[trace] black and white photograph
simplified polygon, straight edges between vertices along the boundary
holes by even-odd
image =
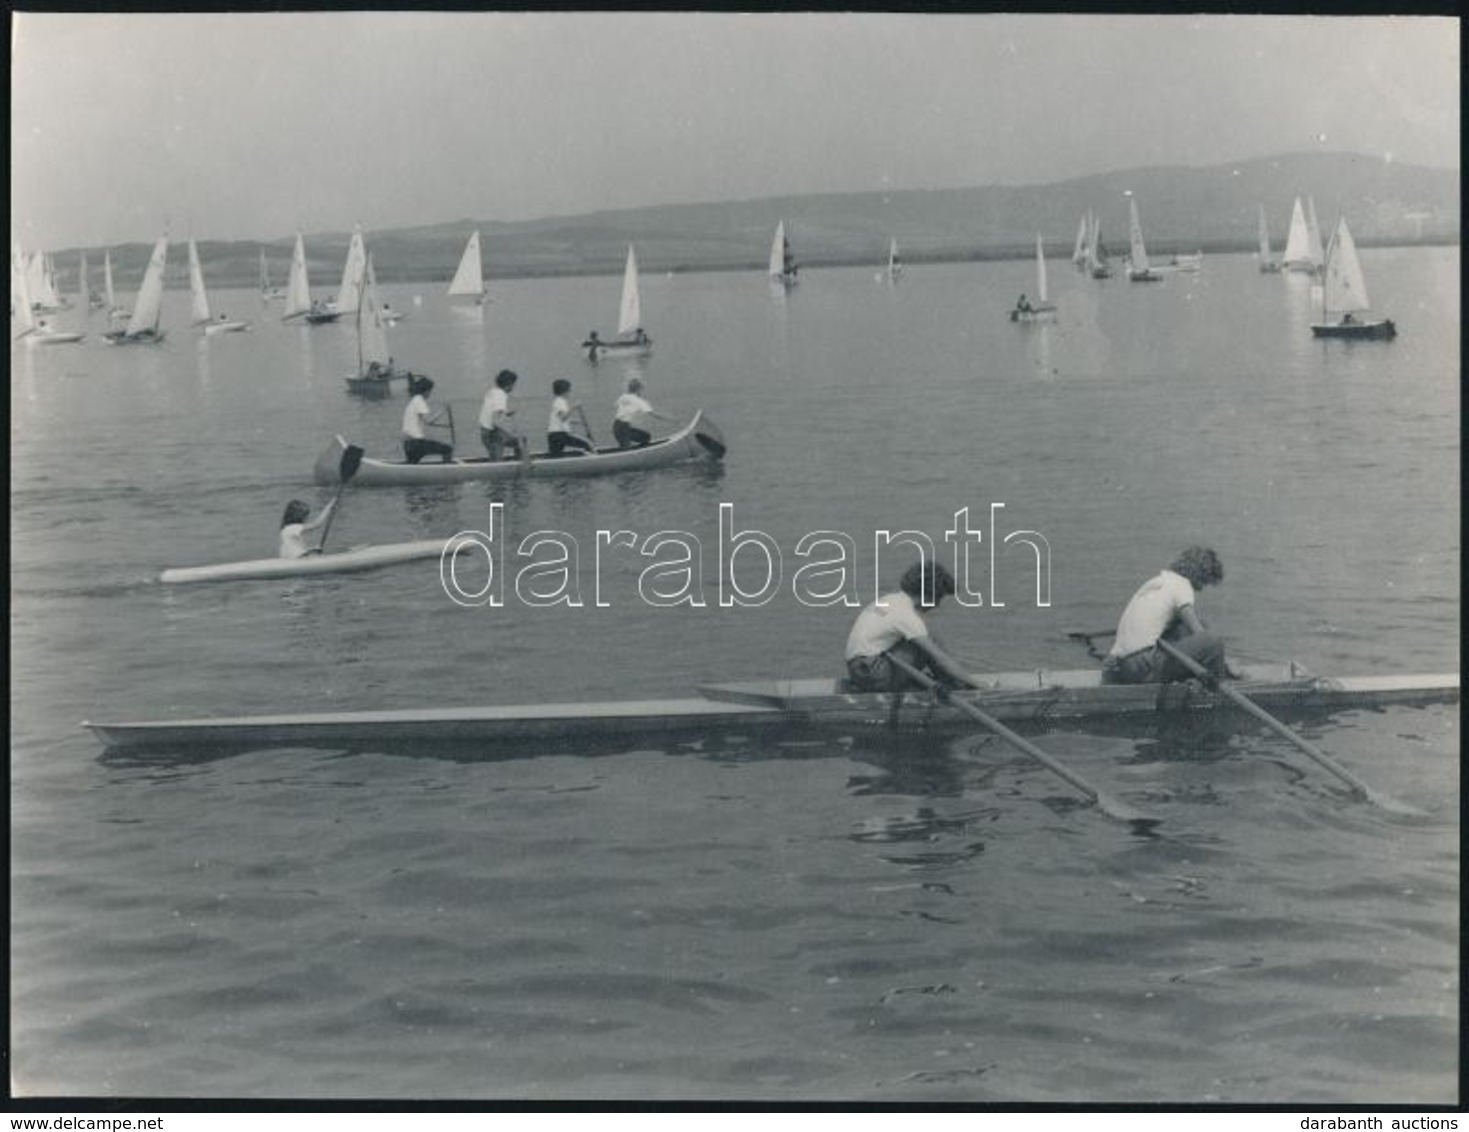
[[[1452,1107],[1460,1103],[1461,25],[1454,15],[665,11],[73,11],[15,12],[11,40],[9,1101],[11,1105],[636,1106],[1243,1110]]]

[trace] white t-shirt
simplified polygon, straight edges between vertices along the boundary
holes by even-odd
[[[493,386],[487,393],[484,399],[479,419],[480,426],[484,429],[490,429],[498,427],[495,417],[496,413],[508,413],[508,393],[498,386]]]
[[[876,657],[902,641],[926,637],[930,634],[910,595],[901,591],[881,596],[877,602],[863,610],[854,624],[847,641],[845,654],[847,661],[857,657]]]
[[[283,526],[280,531],[280,538],[279,557],[285,559],[292,559],[307,556],[311,549],[304,540],[304,524],[296,523]]]
[[[570,416],[571,410],[568,400],[563,396],[558,396],[553,399],[547,429],[549,433],[570,432]]]
[[[405,408],[402,420],[402,433],[405,437],[413,439],[425,439],[425,433],[423,421],[431,415],[431,410],[422,394],[416,394],[410,400]]]
[[[630,392],[624,392],[618,399],[615,406],[614,419],[631,424],[637,424],[644,414],[652,413],[652,405],[640,395]]]
[[[1145,582],[1131,598],[1120,619],[1110,656],[1122,657],[1152,647],[1170,626],[1180,610],[1194,605],[1195,591],[1187,578],[1167,569]]]

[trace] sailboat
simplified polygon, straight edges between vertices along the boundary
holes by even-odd
[[[406,316],[405,312],[394,309],[385,300],[378,304],[378,316],[384,325],[394,325]],[[369,253],[366,263],[366,286],[377,295],[377,283],[373,259]]]
[[[117,304],[110,258],[110,250],[105,250],[104,255],[104,304],[110,320],[115,320],[127,316],[128,312]]]
[[[582,344],[588,355],[588,359],[594,362],[605,356],[639,356],[651,353],[653,342],[642,329],[637,260],[634,249],[630,244],[625,265],[617,334],[612,341],[602,340],[594,329]]]
[[[136,297],[132,313],[125,327],[105,333],[103,338],[112,345],[155,344],[163,341],[165,333],[160,327],[168,238],[165,232],[155,244],[141,285]]]
[[[482,305],[486,299],[486,291],[483,276],[480,241],[480,232],[477,228],[469,238],[447,293],[452,298],[472,298],[476,305]]]
[[[890,242],[889,257],[887,271],[887,278],[889,283],[894,284],[898,283],[904,274],[904,267],[900,259],[895,237]]]
[[[1320,268],[1319,233],[1316,238],[1317,254],[1313,255],[1311,233],[1300,196],[1294,200],[1286,245],[1282,257],[1282,267],[1285,271],[1313,275],[1317,274]]]
[[[1080,217],[1079,224],[1074,243],[1071,259],[1074,266],[1079,270],[1085,270],[1087,263],[1090,232],[1090,213],[1086,212]]]
[[[189,270],[191,298],[192,326],[197,329],[202,329],[206,335],[228,332],[238,332],[250,330],[250,323],[232,319],[222,313],[216,318],[212,316],[202,274],[202,270],[195,241],[191,237],[188,242]]]
[[[1274,258],[1271,250],[1269,233],[1265,208],[1262,202],[1258,207],[1258,232],[1259,240],[1258,269],[1260,273],[1280,273],[1282,264]]]
[[[1031,322],[1051,320],[1056,317],[1056,306],[1049,301],[1047,272],[1041,235],[1037,233],[1036,242],[1037,290],[1038,300],[1031,303],[1023,293],[1015,308],[1010,311],[1010,321],[1015,322]]]
[[[99,307],[103,304],[101,296],[94,291],[90,284],[90,276],[88,260],[85,252],[79,253],[78,284],[79,303],[83,310],[88,310]]]
[[[310,322],[330,321],[337,317],[333,312],[327,317],[312,318],[313,314],[322,315],[325,311],[321,304],[313,302],[310,297],[308,273],[302,235],[298,232],[294,246],[282,319],[288,321],[304,317]]]
[[[262,302],[268,302],[282,300],[286,297],[285,292],[279,288],[273,287],[270,283],[265,250],[261,248],[260,253],[260,285]]]
[[[1088,219],[1090,232],[1086,250],[1086,268],[1092,279],[1106,279],[1112,277],[1112,269],[1107,259],[1105,249],[1100,240],[1099,220],[1094,212],[1089,212]]]
[[[389,350],[386,331],[386,325],[378,300],[370,253],[366,258],[366,279],[355,317],[358,355],[356,375],[346,377],[347,388],[353,393],[374,397],[389,396],[390,382],[395,379],[408,379],[411,375],[408,371],[395,368]]]
[[[1393,339],[1397,334],[1392,319],[1359,317],[1371,308],[1355,244],[1343,216],[1340,220],[1325,259],[1323,294],[1323,317],[1321,322],[1310,324],[1315,337],[1359,339]]]
[[[13,250],[11,265],[12,284],[16,289],[13,306],[18,332],[12,335],[12,340],[23,340],[30,344],[46,345],[79,342],[85,338],[85,332],[59,330],[51,327],[46,318],[37,318],[30,290],[29,265],[23,252],[18,247]]]
[[[336,316],[355,315],[359,307],[366,275],[367,255],[361,226],[357,224],[354,228],[350,241],[339,288],[335,299],[329,306]]]
[[[1306,201],[1306,219],[1308,242],[1308,252],[1315,274],[1320,275],[1325,266],[1325,257],[1321,232],[1317,217],[1313,196],[1308,194]]]
[[[781,285],[788,289],[798,282],[798,266],[794,261],[789,242],[785,235],[784,223],[782,219],[778,224],[772,243],[769,260],[768,273],[772,281]]]
[[[62,309],[62,301],[55,288],[54,277],[48,259],[43,253],[37,252],[30,258],[26,268],[28,288],[31,300],[31,309],[38,313],[52,313]]]
[[[1136,200],[1129,198],[1130,208],[1129,230],[1130,238],[1130,254],[1127,264],[1127,276],[1130,281],[1137,282],[1162,281],[1163,274],[1150,268],[1147,253],[1145,248]]]

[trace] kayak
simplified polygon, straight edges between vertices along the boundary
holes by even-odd
[[[419,559],[439,557],[450,539],[433,539],[355,548],[338,552],[310,555],[299,558],[270,558],[202,566],[165,569],[160,576],[160,582],[167,584],[276,578],[368,570]]]
[[[410,464],[403,461],[363,458],[352,480],[355,486],[438,484],[532,478],[582,476],[654,469],[686,462],[721,461],[727,451],[721,431],[700,411],[686,424],[671,435],[641,448],[602,448],[591,454],[553,457],[544,452],[533,453],[527,463],[513,457],[493,462],[482,456]],[[341,483],[341,459],[350,444],[339,434],[320,455],[313,470],[316,484],[332,486]]]

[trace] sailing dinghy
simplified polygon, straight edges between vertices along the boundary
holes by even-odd
[[[166,232],[155,244],[130,317],[125,327],[105,333],[104,340],[113,345],[154,344],[162,342],[166,336],[160,325],[168,240]]]
[[[1138,209],[1135,199],[1130,199],[1130,217],[1129,221],[1130,253],[1126,268],[1128,281],[1139,282],[1160,282],[1164,277],[1162,273],[1149,267],[1148,257],[1143,238]]]
[[[779,222],[772,242],[768,266],[768,273],[773,283],[780,285],[788,289],[798,282],[798,266],[795,262],[782,220]]]
[[[472,299],[476,305],[482,305],[487,298],[482,267],[480,230],[476,229],[469,238],[447,293],[451,299]]]
[[[37,317],[30,291],[29,268],[24,254],[18,247],[13,250],[11,266],[13,292],[13,311],[18,329],[11,341],[22,340],[28,344],[49,345],[80,342],[86,337],[84,332],[59,330],[50,326],[47,319]]]
[[[1282,269],[1281,263],[1273,257],[1270,242],[1269,231],[1264,203],[1258,205],[1258,236],[1259,240],[1258,269],[1260,273],[1279,274]]]
[[[653,342],[642,329],[638,267],[634,249],[630,244],[625,264],[617,336],[610,341],[601,339],[594,330],[581,345],[587,351],[588,359],[594,362],[608,356],[643,356],[651,353]]]
[[[202,273],[201,266],[195,241],[191,238],[188,242],[189,269],[191,296],[192,326],[209,335],[250,330],[250,323],[231,318],[222,313],[216,318],[212,316]]]
[[[904,273],[904,267],[899,256],[896,239],[892,237],[890,244],[887,274],[887,281],[891,284],[895,284],[900,281]]]
[[[271,285],[269,277],[265,250],[261,248],[260,253],[260,285],[262,302],[267,302],[283,300],[286,296],[284,291]]]
[[[1367,339],[1389,340],[1396,336],[1396,327],[1391,319],[1371,317],[1368,313],[1370,305],[1365,282],[1354,241],[1343,217],[1340,221],[1325,257],[1325,274],[1323,284],[1323,320],[1311,325],[1313,336],[1325,338]]]
[[[367,281],[356,316],[358,359],[356,375],[345,378],[349,392],[370,397],[384,397],[390,394],[390,382],[395,379],[405,380],[412,376],[408,371],[395,368],[389,352],[386,330],[386,321],[378,304],[371,255],[367,259]]]
[[[1037,232],[1036,241],[1037,288],[1038,299],[1033,302],[1022,295],[1016,307],[1010,311],[1010,321],[1015,322],[1033,322],[1054,320],[1057,312],[1055,305],[1049,301],[1047,271],[1041,235]]]

